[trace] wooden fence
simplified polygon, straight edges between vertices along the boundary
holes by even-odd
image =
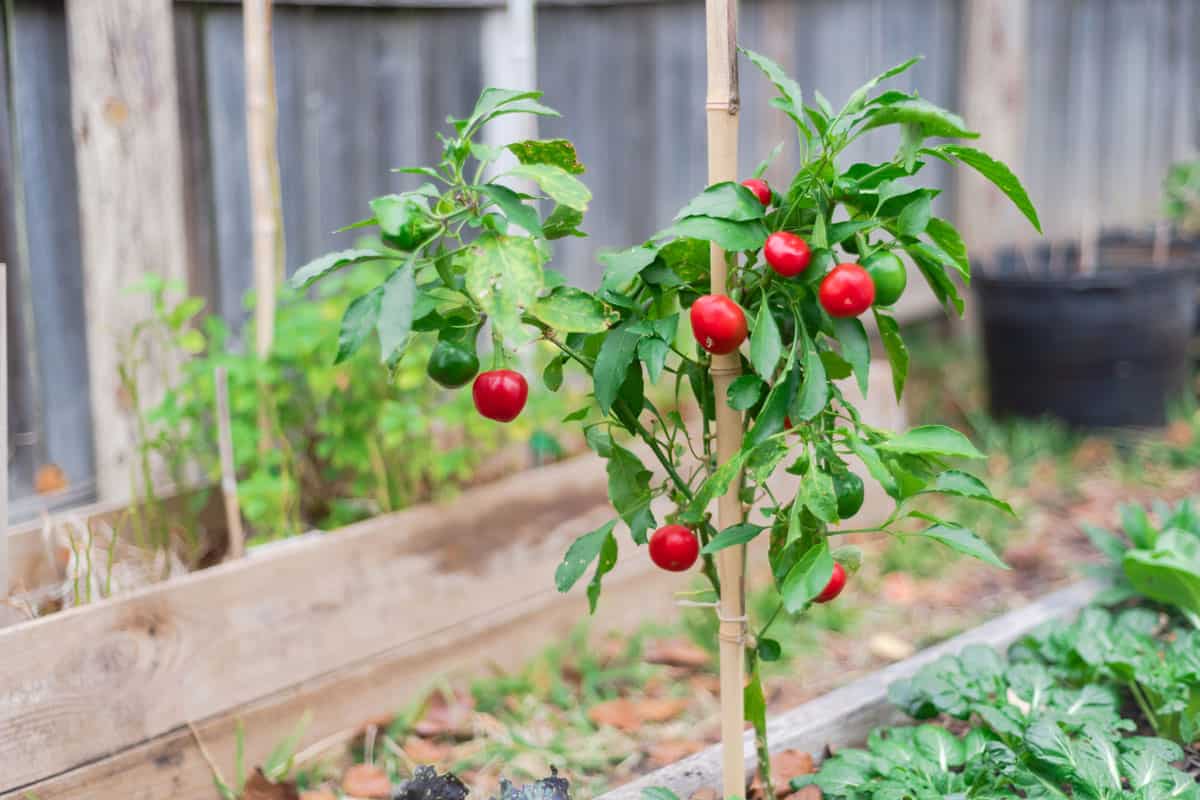
[[[1052,237],[1073,236],[1086,224],[1139,224],[1157,217],[1161,180],[1168,162],[1195,153],[1200,142],[1200,4],[1186,0],[744,0],[742,41],[780,60],[806,89],[817,87],[835,103],[870,74],[918,52],[927,60],[898,82],[950,107],[978,110],[988,126],[984,142],[998,145],[1026,180]],[[14,0],[7,5],[3,67],[8,99],[0,113],[0,258],[9,262],[12,493],[27,497],[38,465],[60,465],[77,493],[118,494],[126,478],[127,436],[92,416],[118,411],[111,353],[122,330],[97,327],[95,308],[126,324],[145,310],[108,277],[123,273],[84,255],[99,225],[81,226],[101,199],[80,190],[86,125],[117,124],[70,92],[78,81],[80,37],[69,36],[70,18],[95,0]],[[277,0],[275,29],[286,244],[291,267],[353,237],[328,232],[363,215],[365,199],[405,184],[387,168],[429,160],[446,114],[464,112],[505,55],[506,41],[486,33],[488,15],[501,14],[500,3],[485,0]],[[648,235],[703,184],[703,5],[695,0],[543,0],[537,13],[537,83],[564,118],[541,122],[542,136],[566,135],[577,141],[596,198],[585,226],[592,238],[565,243],[560,267],[578,282],[595,282],[597,247],[627,245]],[[160,184],[139,186],[133,170],[113,172],[122,196],[136,197],[146,219],[117,226],[122,235],[182,208],[182,248],[189,287],[229,319],[239,321],[251,273],[239,7],[221,0],[139,0],[128,7],[158,10],[169,21],[174,63],[152,65],[164,83],[145,96],[149,105],[165,96],[177,105],[182,198],[178,204]],[[746,74],[742,155],[748,170],[779,141],[789,142],[775,175],[794,163],[795,148],[783,116],[766,106],[767,82]],[[975,185],[952,183],[939,171],[941,213],[954,216],[956,207],[975,207]],[[855,156],[879,159],[895,145],[885,137],[863,140]],[[1004,221],[985,216],[965,221],[978,241]],[[125,269],[176,269],[140,252]],[[129,119],[119,146],[136,148],[137,117]],[[992,51],[997,29],[1010,38]]]

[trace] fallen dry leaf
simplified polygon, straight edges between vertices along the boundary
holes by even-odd
[[[321,789],[319,790],[313,790],[302,792],[299,797],[299,800],[337,800],[336,795],[328,790]]]
[[[439,764],[448,758],[453,750],[451,746],[434,742],[415,736],[411,736],[406,738],[402,749],[414,763],[425,765]]]
[[[916,600],[918,594],[914,579],[906,573],[900,572],[891,572],[882,577],[882,593],[884,598],[889,604],[905,606],[912,605]]]
[[[778,796],[790,793],[789,782],[794,778],[815,772],[814,760],[811,754],[805,751],[792,749],[782,751],[771,756],[771,766],[772,780]]]
[[[1191,422],[1187,420],[1177,420],[1169,425],[1165,433],[1164,439],[1170,444],[1179,447],[1186,447],[1192,443],[1194,436],[1193,428]]]
[[[392,789],[391,783],[385,771],[376,765],[368,764],[356,764],[347,769],[343,776],[342,783],[342,791],[346,794],[357,798],[384,799],[391,797]]]
[[[470,694],[457,688],[450,697],[440,690],[434,692],[429,696],[425,714],[414,726],[413,730],[417,735],[428,738],[443,736],[461,739],[466,739],[472,736],[472,723],[474,708],[474,700]]]
[[[647,663],[686,668],[695,670],[708,667],[712,664],[713,658],[709,652],[687,640],[681,639],[671,639],[652,642],[646,649],[644,659]]]
[[[707,746],[704,742],[692,740],[667,740],[651,744],[647,750],[647,754],[652,765],[657,768],[661,768],[682,760],[703,750]]]
[[[683,712],[689,705],[688,700],[683,698],[644,698],[640,699],[621,698],[598,704],[589,710],[589,717],[596,725],[607,725],[628,732],[636,731],[643,723],[661,723],[673,719]]]
[[[290,782],[276,783],[271,782],[263,773],[261,769],[256,769],[246,782],[242,794],[242,800],[299,800],[299,795],[294,783]]]

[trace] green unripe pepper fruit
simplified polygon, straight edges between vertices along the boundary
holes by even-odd
[[[864,500],[864,483],[858,475],[849,471],[834,473],[832,477],[837,501],[838,518],[844,520],[853,517],[862,507]]]
[[[441,386],[452,389],[461,387],[471,381],[479,371],[479,362],[475,353],[458,343],[443,340],[436,343],[427,366],[427,374]]]

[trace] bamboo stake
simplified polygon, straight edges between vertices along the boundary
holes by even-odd
[[[243,7],[247,140],[252,212],[252,251],[255,281],[255,308],[256,352],[260,359],[266,359],[272,347],[277,288],[284,275],[283,223],[277,143],[278,127],[271,26],[273,0],[245,0]],[[270,448],[271,430],[265,406],[265,389],[260,412],[260,451]]]
[[[743,747],[745,664],[745,545],[723,549],[717,556],[721,593],[718,606],[720,664],[723,798],[745,796],[745,764]],[[737,179],[738,139],[737,0],[706,0],[708,175],[709,184]],[[724,463],[735,457],[741,447],[742,429],[741,414],[722,401],[727,395],[728,387],[741,371],[737,353],[713,356],[711,369],[716,407],[717,462]],[[719,501],[718,518],[721,529],[743,521],[739,476]],[[715,245],[711,245],[711,290],[713,294],[727,294],[727,266],[725,253]]]
[[[244,535],[238,497],[229,405],[228,398],[227,371],[225,367],[219,366],[214,369],[214,376],[221,482],[229,546],[226,559],[231,560],[240,558],[245,554]]]
[[[0,461],[0,603],[7,599],[10,590],[9,575],[8,497],[8,415],[7,336],[7,265],[0,262],[0,444],[3,448],[3,457]]]

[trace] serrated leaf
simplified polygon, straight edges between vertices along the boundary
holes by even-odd
[[[596,333],[604,332],[618,319],[618,315],[610,310],[590,293],[573,287],[562,286],[555,289],[546,296],[538,298],[529,310],[531,314],[554,330],[563,332]]]
[[[543,232],[541,221],[537,213],[532,207],[525,204],[517,193],[505,186],[498,184],[486,184],[476,188],[497,205],[509,220],[515,223],[531,234],[542,236]]]
[[[581,212],[585,212],[592,197],[590,190],[578,179],[561,167],[548,164],[521,164],[512,169],[507,174],[532,180],[538,184],[542,191],[557,202]]]
[[[356,264],[390,259],[394,257],[376,250],[368,249],[348,249],[327,254],[311,261],[298,269],[288,280],[289,287],[296,289],[306,288],[317,280],[332,272],[347,266]]]
[[[574,144],[566,139],[551,139],[547,140],[528,140],[512,143],[506,146],[522,164],[547,164],[559,167],[572,174],[581,174],[586,171],[584,165],[579,162]]]
[[[762,204],[752,192],[746,187],[734,182],[721,182],[708,187],[699,195],[694,198],[676,215],[676,220],[687,217],[700,216],[737,221],[746,221],[761,220],[765,215],[765,210]]]
[[[355,298],[349,305],[344,313],[340,328],[337,353],[334,364],[343,362],[354,354],[374,331],[378,322],[384,289],[382,285],[363,295]]]
[[[1008,166],[980,150],[962,145],[944,145],[937,149],[953,156],[974,169],[998,188],[1007,196],[1029,221],[1040,234],[1042,230],[1036,210],[1021,182]]]
[[[557,590],[564,593],[570,590],[600,553],[616,524],[616,520],[611,520],[600,527],[579,537],[568,549],[563,560],[556,570],[555,579]]]
[[[984,457],[961,432],[949,427],[938,425],[924,425],[909,430],[878,444],[876,448],[884,452],[915,455],[929,455],[946,457],[979,458]]]

